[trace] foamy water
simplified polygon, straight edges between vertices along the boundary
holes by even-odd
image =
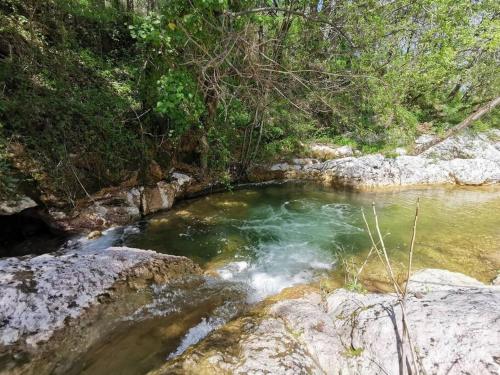
[[[202,277],[183,284],[151,287],[151,301],[127,318],[134,329],[124,337],[145,341],[139,354],[127,352],[130,341],[117,339],[107,344],[110,353],[123,353],[123,366],[116,371],[133,374],[138,358],[153,358],[161,362],[171,360],[244,311],[247,305],[260,301],[289,287],[310,282],[325,276],[335,277],[339,256],[349,257],[359,264],[363,263],[370,246],[361,215],[362,206],[369,214],[372,202],[376,202],[381,228],[395,268],[405,262],[412,225],[416,198],[422,198],[414,260],[414,268],[443,268],[465,273],[487,282],[493,277],[500,266],[495,250],[500,240],[499,216],[490,213],[500,210],[500,191],[496,189],[447,189],[411,190],[399,192],[350,193],[318,188],[314,186],[283,185],[213,195],[182,204],[168,212],[158,214],[134,226],[106,231],[102,237],[93,241],[81,239],[75,244],[83,249],[123,245],[189,257],[219,277]],[[157,323],[169,335],[167,340],[157,334]],[[366,272],[378,272],[373,261],[364,268]],[[103,369],[108,368],[107,360],[96,350]],[[97,363],[91,374],[108,374],[107,370],[99,372]],[[132,354],[136,355],[135,360],[129,359]]]

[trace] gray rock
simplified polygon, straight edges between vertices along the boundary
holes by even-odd
[[[488,134],[481,134],[475,135],[466,134],[452,137],[451,137],[433,146],[424,152],[420,156],[442,160],[463,159],[483,159],[500,162],[500,151],[495,147]]]
[[[161,180],[152,186],[128,188],[122,187],[104,190],[95,194],[80,205],[82,207],[68,215],[61,211],[49,210],[49,214],[65,229],[70,231],[93,230],[100,230],[114,226],[125,225],[141,217],[141,214],[147,215],[162,210],[167,210],[172,207],[176,199],[183,195],[193,181],[192,177],[175,171],[171,176],[171,182]]]
[[[320,162],[316,159],[308,158],[296,158],[292,160],[292,164],[304,166],[305,165],[310,165],[319,163]]]
[[[24,345],[35,346],[51,337],[57,329],[63,328],[67,319],[79,317],[90,306],[98,303],[98,296],[108,291],[117,281],[128,279],[137,285],[138,281],[150,280],[157,282],[164,282],[171,278],[190,272],[197,273],[199,268],[186,258],[161,254],[151,251],[122,247],[113,247],[103,250],[92,249],[69,251],[59,254],[46,254],[26,259],[8,258],[0,260],[0,323],[0,352],[3,346],[12,345],[20,342]]]
[[[293,164],[283,163],[274,165],[268,168],[269,173],[262,172],[262,167],[255,175],[254,180],[271,176],[275,178],[316,180],[326,183],[357,188],[368,188],[436,184],[484,185],[500,183],[500,153],[494,146],[490,138],[483,134],[475,136],[466,135],[449,139],[432,147],[423,154],[419,156],[400,155],[395,158],[387,158],[380,154],[365,155],[358,157],[346,157],[318,163],[303,163],[302,159],[294,160]],[[281,173],[272,175],[277,172]]]
[[[407,155],[408,153],[406,149],[402,147],[399,147],[394,150],[394,153],[399,156]]]
[[[338,147],[339,146],[332,146],[324,144],[310,144],[309,147],[309,155],[313,158],[324,160],[332,159],[337,158],[341,158],[351,156],[355,153],[352,147],[347,145]]]
[[[400,374],[402,365],[401,354],[401,310],[395,296],[390,294],[361,294],[340,289],[325,298],[315,293],[296,299],[285,300],[274,304],[258,317],[241,319],[239,340],[233,338],[228,346],[214,344],[209,338],[174,361],[166,364],[151,374],[187,373],[282,374]],[[498,342],[500,335],[500,287],[486,286],[464,275],[438,270],[424,270],[415,274],[409,286],[410,293],[406,304],[407,318],[413,343],[422,366],[428,374],[497,374],[500,370],[498,360],[500,353]],[[218,338],[234,331],[234,326],[213,335]],[[409,355],[407,346],[404,351]]]
[[[23,196],[16,199],[5,201],[0,201],[0,215],[12,215],[20,212],[26,209],[36,207],[37,203],[27,196]]]
[[[429,143],[435,140],[437,136],[428,134],[423,134],[416,139],[415,142],[418,145],[424,145]]]

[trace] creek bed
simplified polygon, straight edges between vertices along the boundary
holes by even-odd
[[[166,288],[152,287],[147,291],[149,304],[119,322],[113,334],[97,344],[76,362],[72,372],[87,374],[131,374],[144,373],[179,354],[213,330],[242,313],[247,307],[292,286],[327,279],[342,283],[345,271],[341,259],[360,265],[368,253],[370,245],[361,214],[363,207],[370,218],[371,204],[375,202],[386,244],[397,272],[403,272],[410,240],[416,199],[420,196],[421,202],[414,262],[414,268],[442,268],[466,274],[485,282],[490,282],[500,267],[499,249],[500,237],[500,189],[496,187],[474,188],[424,188],[395,191],[361,192],[340,191],[309,184],[290,183],[256,187],[212,195],[181,203],[172,210],[149,217],[133,226],[111,230],[96,241],[80,241],[78,246],[106,247],[110,245],[123,245],[189,257],[204,267],[207,276],[186,281],[182,284]],[[384,271],[373,260],[365,267],[366,281],[376,286]]]

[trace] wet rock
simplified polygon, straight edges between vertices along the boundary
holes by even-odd
[[[93,250],[69,251],[57,254],[47,254],[30,258],[8,258],[0,260],[0,323],[0,353],[6,348],[19,347],[35,347],[51,338],[55,331],[63,328],[68,320],[75,319],[84,313],[87,308],[98,303],[100,297],[106,293],[112,295],[114,285],[119,281],[127,283],[130,287],[139,288],[151,283],[163,283],[190,274],[198,274],[202,271],[187,258],[160,254],[152,251],[121,247],[113,247],[103,250]]]
[[[37,203],[27,196],[22,196],[24,197],[19,197],[11,200],[5,201],[0,201],[0,215],[11,215],[19,213],[24,210],[30,208],[36,207]]]
[[[96,239],[102,236],[102,232],[100,231],[94,231],[90,232],[87,236],[87,239],[91,240]]]
[[[398,374],[402,372],[401,347],[401,311],[395,296],[391,294],[359,294],[342,289],[338,289],[326,298],[317,293],[310,293],[304,297],[277,302],[258,314],[243,318],[218,331],[174,361],[167,364],[150,374],[176,374],[217,373],[252,374],[267,373],[291,374],[314,373],[337,374]],[[442,270],[423,270],[412,277],[406,309],[412,339],[425,373],[442,374],[481,373],[490,374],[498,373],[500,349],[498,345],[500,300],[500,287],[488,286],[466,276]],[[226,342],[220,340],[226,336]]]
[[[173,205],[176,199],[182,196],[193,180],[190,176],[178,172],[174,172],[171,177],[171,182],[161,181],[157,183],[155,187],[149,187],[145,188],[141,199],[142,209],[142,213],[145,215],[164,210],[170,209]]]

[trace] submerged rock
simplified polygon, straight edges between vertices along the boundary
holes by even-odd
[[[451,138],[430,148],[420,156],[400,155],[394,158],[386,157],[380,154],[365,155],[358,157],[347,157],[315,163],[286,163],[276,164],[268,167],[260,166],[253,168],[249,173],[249,178],[254,181],[259,181],[271,179],[301,179],[319,181],[324,183],[361,189],[367,188],[418,185],[439,184],[482,185],[500,183],[500,152],[491,139],[485,134],[475,136],[468,135]]]
[[[401,345],[402,330],[401,321],[401,310],[395,296],[391,294],[359,294],[339,288],[327,297],[314,292],[299,298],[280,301],[261,312],[238,320],[224,327],[174,361],[168,363],[150,374],[213,374],[217,373],[250,374],[268,373],[285,374],[376,374],[380,373],[397,374],[402,372]],[[422,366],[428,374],[451,374],[470,373],[495,374],[500,371],[498,339],[500,332],[500,287],[487,286],[467,276],[442,270],[423,270],[412,276],[406,310],[413,343]]]

